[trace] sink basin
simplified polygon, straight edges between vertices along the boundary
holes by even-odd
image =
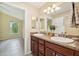
[[[43,36],[45,34],[36,33],[38,34],[33,34],[36,36]]]
[[[68,38],[60,37],[51,37],[51,40],[58,42],[69,43],[74,42],[74,40]]]

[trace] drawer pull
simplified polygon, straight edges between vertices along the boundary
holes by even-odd
[[[55,55],[55,53],[52,53],[52,55]]]
[[[41,48],[40,48],[39,50],[45,50]]]

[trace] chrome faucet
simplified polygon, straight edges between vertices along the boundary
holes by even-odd
[[[63,31],[60,36],[62,37],[66,37],[66,32],[63,33]]]

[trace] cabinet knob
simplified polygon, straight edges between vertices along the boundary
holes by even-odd
[[[52,54],[53,55],[55,55],[54,51]]]
[[[41,47],[40,50],[43,50]]]

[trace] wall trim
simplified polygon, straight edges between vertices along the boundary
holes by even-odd
[[[32,51],[27,51],[29,52],[25,52],[25,56],[28,56],[26,55],[31,54]]]

